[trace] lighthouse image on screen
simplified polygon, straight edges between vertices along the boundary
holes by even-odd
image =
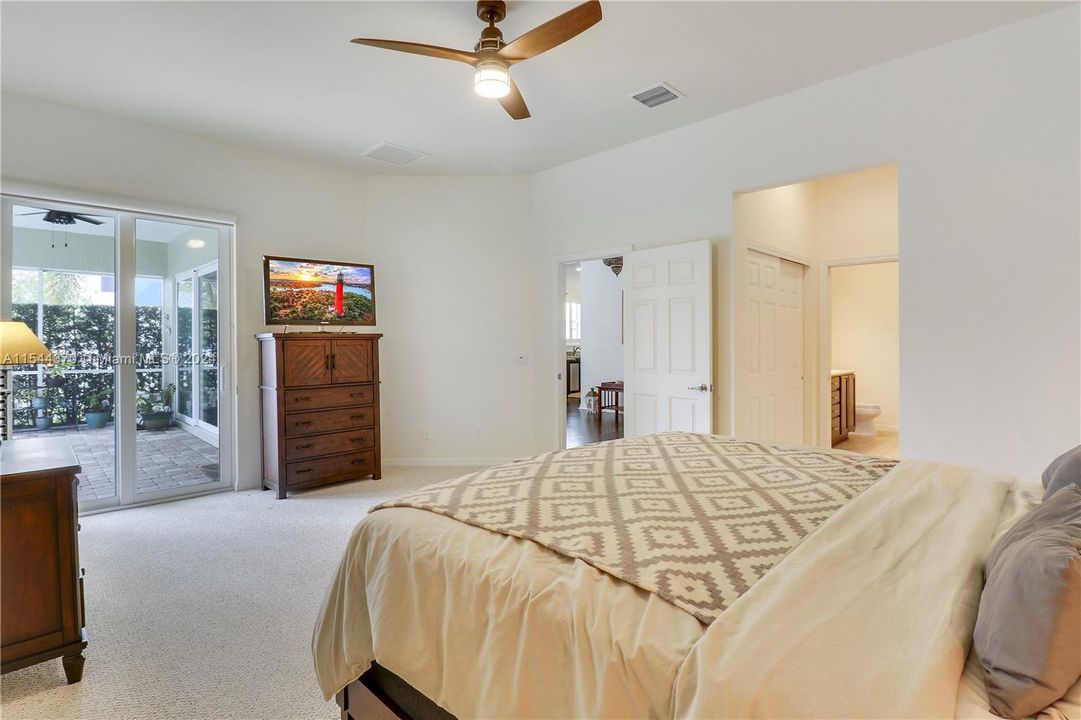
[[[266,324],[316,324],[375,325],[374,268],[370,265],[325,262],[288,258],[264,257]]]

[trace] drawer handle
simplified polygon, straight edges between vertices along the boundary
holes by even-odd
[[[295,425],[299,427],[300,426],[304,426],[311,425],[313,421],[297,421],[299,422],[295,422]]]
[[[306,443],[308,444],[299,445],[295,446],[295,449],[299,450],[304,449],[308,449],[313,447],[313,443]]]
[[[355,420],[364,419],[365,415],[361,414],[357,414],[359,415],[352,415],[350,419]]]
[[[349,397],[355,398],[359,398],[364,396],[364,393],[353,393],[349,395],[351,396]]]
[[[307,396],[305,397],[294,397],[293,400],[296,401],[307,401],[311,400],[311,396]]]
[[[353,460],[351,464],[355,465],[359,465],[366,464],[368,460],[364,459],[355,459],[357,460]]]
[[[312,472],[312,468],[306,468],[304,469],[300,469],[295,472],[298,474],[300,474]]]
[[[354,443],[360,443],[364,442],[364,438],[356,437],[352,438],[351,437],[351,442]]]

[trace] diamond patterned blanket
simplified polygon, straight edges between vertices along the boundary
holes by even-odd
[[[581,560],[621,580],[658,595],[709,624],[797,544],[844,505],[891,470],[896,461],[804,447],[771,445],[692,433],[667,433],[602,443],[540,455],[433,485],[372,508],[409,507],[438,513],[487,530],[533,541],[560,554]]]

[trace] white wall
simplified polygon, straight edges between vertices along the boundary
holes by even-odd
[[[856,377],[856,404],[880,404],[882,411],[876,422],[880,429],[897,431],[899,420],[899,282],[897,262],[835,267],[830,272],[831,336],[830,340],[832,363],[835,368],[855,371]]]
[[[578,264],[567,264],[565,275],[565,291],[567,302],[577,302],[580,298],[580,282],[581,276]]]
[[[534,178],[534,210],[541,241],[552,257],[628,243],[643,247],[703,238],[715,238],[722,268],[737,268],[732,240],[732,194],[895,161],[900,176],[901,454],[996,467],[1035,476],[1053,456],[1080,441],[1081,350],[1079,215],[1079,8],[1075,6],[881,65],[541,173]],[[726,333],[730,307],[720,307],[719,330]],[[718,373],[719,400],[727,403],[725,378]]]
[[[254,334],[269,329],[263,323],[262,254],[375,263],[379,327],[368,330],[385,332],[382,348],[384,457],[454,460],[509,458],[538,449],[533,391],[536,251],[529,245],[530,195],[528,178],[379,178],[239,145],[176,132],[118,117],[5,93],[2,99],[2,180],[38,183],[90,192],[230,213],[237,217],[236,274],[239,486],[257,487],[260,475],[258,378]],[[422,440],[424,427],[433,429],[432,441]],[[527,355],[527,365],[516,365],[518,353]],[[492,200],[479,208],[477,197]]]
[[[845,173],[820,179],[810,183],[814,194],[814,240],[817,259],[832,260],[860,257],[897,255],[899,247],[899,220],[898,209],[899,193],[898,170],[894,164],[850,173]]]
[[[623,379],[623,348],[621,340],[622,320],[622,276],[617,276],[600,260],[582,261],[580,285],[582,316],[581,386],[584,394],[602,382]]]
[[[366,229],[363,256],[376,267],[377,310],[380,327],[386,334],[381,344],[383,443],[384,457],[401,460],[460,459],[482,461],[513,458],[533,452],[536,409],[532,390],[537,352],[533,319],[536,271],[529,234],[530,213],[528,177],[393,177],[370,177],[365,206]],[[527,364],[518,364],[518,355],[525,354]],[[433,434],[430,440],[422,439],[425,429]]]

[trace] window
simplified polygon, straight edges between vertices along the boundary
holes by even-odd
[[[565,316],[566,320],[565,329],[565,340],[581,340],[581,305],[577,302],[565,302]]]

